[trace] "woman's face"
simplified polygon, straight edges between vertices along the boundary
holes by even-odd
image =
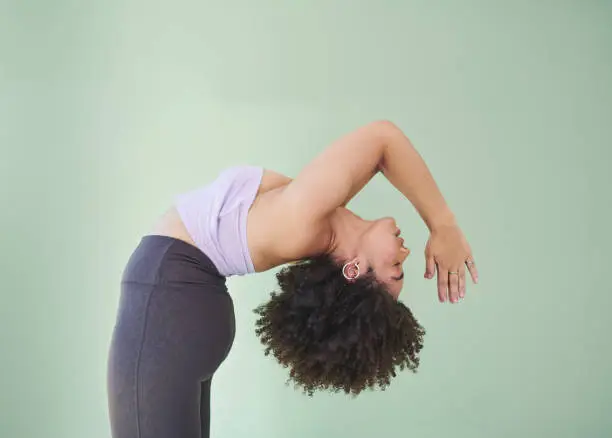
[[[404,271],[403,270],[403,264],[411,251],[404,246],[404,240],[400,236],[400,231],[394,219],[392,218],[383,218],[372,222],[362,237],[361,249],[367,260],[368,267],[373,269],[376,277],[379,281],[387,286],[390,293],[396,300],[399,296],[403,286]]]

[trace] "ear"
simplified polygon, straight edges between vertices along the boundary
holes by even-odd
[[[348,262],[343,265],[342,272],[343,276],[349,281],[353,281],[357,279],[361,274],[358,259],[353,260]]]

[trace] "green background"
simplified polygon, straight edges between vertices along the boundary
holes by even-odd
[[[0,1],[0,292],[0,437],[109,438],[105,389],[107,349],[115,317],[121,271],[135,245],[177,193],[207,183],[224,165],[255,163],[292,175],[336,137],[374,119],[391,119],[407,133],[426,160],[471,243],[482,276],[479,286],[469,285],[467,299],[459,306],[438,304],[434,282],[423,280],[426,229],[409,203],[378,177],[351,205],[366,218],[395,215],[412,251],[403,298],[428,330],[419,374],[399,376],[386,392],[368,393],[354,400],[341,395],[318,395],[311,400],[285,385],[286,372],[265,356],[253,332],[254,309],[274,287],[274,272],[229,280],[239,322],[235,347],[213,382],[213,437],[447,437],[612,437],[612,376],[610,267],[612,94],[612,1],[476,1],[175,1],[113,0],[96,2],[59,0],[47,1]]]

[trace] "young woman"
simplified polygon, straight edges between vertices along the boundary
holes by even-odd
[[[366,221],[344,207],[379,171],[412,203],[431,232],[425,252],[425,277],[431,279],[437,272],[438,300],[456,303],[466,294],[466,271],[476,283],[477,273],[468,244],[421,157],[398,127],[389,122],[379,120],[338,139],[293,179],[255,166],[237,166],[225,170],[206,186],[180,196],[133,253],[124,272],[118,314],[109,354],[108,387],[111,426],[114,438],[208,437],[210,424],[210,394],[212,377],[233,346],[235,324],[232,299],[226,288],[226,277],[261,272],[286,264],[277,275],[280,290],[258,309],[257,332],[268,353],[290,369],[290,379],[310,395],[316,390],[342,391],[356,395],[366,388],[385,388],[398,369],[417,370],[424,331],[407,307],[398,300],[404,277],[402,264],[410,253],[393,218]]]

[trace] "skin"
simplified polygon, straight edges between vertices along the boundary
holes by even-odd
[[[384,283],[392,296],[398,298],[403,285],[403,263],[411,252],[405,246],[394,218],[365,220],[348,209],[346,204],[377,174],[382,174],[415,208],[430,231],[430,236],[425,249],[425,278],[432,279],[437,275],[438,297],[441,302],[449,301],[455,303],[465,296],[467,271],[475,282],[479,281],[475,264],[465,264],[473,260],[471,250],[426,165],[409,140],[398,127],[387,121],[376,121],[343,136],[330,145],[311,162],[293,179],[266,168],[254,202],[249,211],[247,225],[248,246],[257,272],[262,272],[290,262],[325,253],[331,255],[342,264],[349,263],[350,268],[357,265],[362,273],[372,268],[378,281]],[[171,207],[153,228],[152,233],[170,236],[194,244],[175,209]]]
[[[410,254],[410,250],[405,247],[401,232],[393,218],[383,218],[372,221],[364,220],[348,210],[339,210],[333,217],[332,227],[336,232],[335,236],[336,242],[332,247],[330,253],[340,260],[349,262],[353,264],[359,263],[360,272],[366,272],[369,267],[373,269],[378,280],[384,283],[392,296],[397,299],[402,289],[404,281],[403,263]]]

